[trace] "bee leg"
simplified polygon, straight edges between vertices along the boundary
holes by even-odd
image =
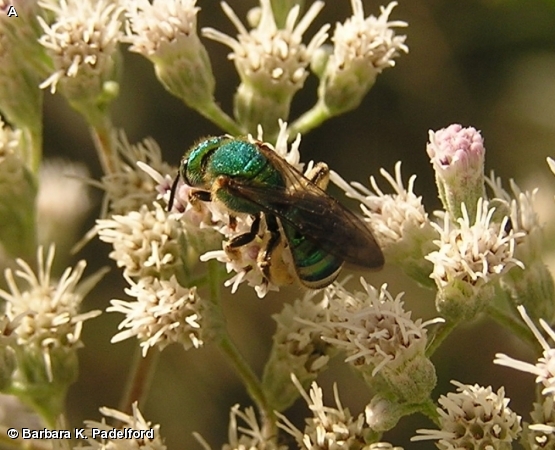
[[[175,196],[177,189],[178,183],[180,179],[180,176],[179,171],[173,182],[171,188],[169,201],[167,207],[167,212],[169,212],[172,210],[175,198]]]
[[[233,215],[229,215],[229,220],[228,224],[229,228],[233,231],[235,231],[237,226],[237,218]]]
[[[208,191],[198,190],[194,190],[196,191],[193,191],[189,194],[190,196],[191,201],[199,200],[205,202],[210,202],[212,199],[211,193]]]
[[[258,233],[260,228],[260,224],[261,218],[260,214],[256,216],[255,215],[252,223],[250,231],[247,232],[233,238],[227,245],[231,248],[236,248],[247,244],[253,241]]]
[[[313,168],[305,175],[309,180],[323,190],[326,190],[327,186],[329,182],[329,174],[330,170],[326,163],[322,162],[318,162],[320,163],[315,164]]]
[[[279,226],[275,217],[271,215],[266,215],[267,228],[271,235],[269,240],[263,253],[259,265],[265,277],[268,279],[270,278],[270,267],[272,255],[274,251],[280,243],[281,239],[281,234],[279,230]]]

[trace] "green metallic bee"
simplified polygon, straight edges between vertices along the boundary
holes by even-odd
[[[179,176],[188,185],[199,190],[194,192],[195,197],[203,201],[215,201],[223,204],[230,212],[251,214],[254,218],[250,231],[235,237],[228,244],[229,248],[236,248],[247,244],[254,240],[259,231],[262,213],[265,218],[270,237],[259,264],[265,277],[272,282],[277,276],[272,264],[273,256],[288,244],[298,278],[302,284],[311,289],[323,288],[334,281],[344,263],[371,269],[381,268],[384,263],[384,256],[369,227],[359,218],[324,191],[328,178],[328,170],[325,164],[317,165],[307,178],[285,161],[274,151],[262,142],[251,142],[245,139],[220,136],[205,139],[186,152],[181,162],[178,175],[172,187],[169,205],[171,210]],[[286,243],[281,240],[284,235]]]

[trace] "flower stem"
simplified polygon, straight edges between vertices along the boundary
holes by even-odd
[[[262,417],[264,435],[269,438],[277,437],[276,417],[263,391],[261,382],[248,364],[235,345],[228,333],[225,324],[225,319],[221,310],[219,280],[219,263],[213,260],[208,262],[210,299],[214,306],[221,316],[221,323],[219,329],[219,338],[217,341],[220,349],[236,372],[246,387],[248,394],[258,407]]]
[[[201,106],[197,106],[196,108],[199,113],[220,127],[224,131],[232,135],[237,136],[245,134],[244,130],[228,115],[214,102],[210,102]]]
[[[439,419],[439,415],[437,411],[437,407],[434,402],[430,399],[428,399],[420,405],[419,410],[420,412],[426,416],[431,420],[438,426],[440,426]]]
[[[33,174],[37,174],[39,170],[42,159],[42,123],[40,123],[28,128],[23,128],[23,133],[26,144],[26,146],[29,150],[29,154],[27,158],[27,162]]]
[[[322,101],[318,101],[311,109],[306,112],[291,124],[288,131],[292,140],[299,134],[304,134],[317,127],[333,116]]]
[[[95,147],[97,151],[102,169],[104,174],[112,173],[115,169],[116,152],[111,134],[112,126],[108,117],[105,117],[103,120],[91,126],[91,132]]]
[[[138,346],[134,355],[133,365],[126,384],[126,390],[120,403],[119,410],[128,414],[132,414],[132,405],[136,400],[139,405],[143,405],[146,400],[153,377],[159,358],[160,352],[156,349],[151,349],[144,358],[142,355],[142,349]]]
[[[435,334],[431,336],[429,345],[426,349],[426,355],[429,359],[434,353],[455,328],[459,323],[455,321],[445,321],[437,330]]]
[[[504,327],[510,330],[522,340],[530,344],[534,348],[538,349],[538,342],[529,328],[522,322],[508,312],[494,306],[490,306],[487,310],[488,315]]]

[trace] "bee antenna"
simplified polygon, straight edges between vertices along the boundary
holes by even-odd
[[[174,201],[178,183],[180,178],[180,176],[179,172],[178,172],[172,184],[170,194],[167,211],[170,212],[173,206]]]

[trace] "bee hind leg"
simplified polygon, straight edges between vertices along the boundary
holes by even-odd
[[[271,278],[270,277],[270,267],[272,255],[274,251],[281,242],[281,235],[277,221],[275,217],[268,215],[266,219],[268,230],[271,235],[269,240],[260,258],[259,266],[267,279]]]

